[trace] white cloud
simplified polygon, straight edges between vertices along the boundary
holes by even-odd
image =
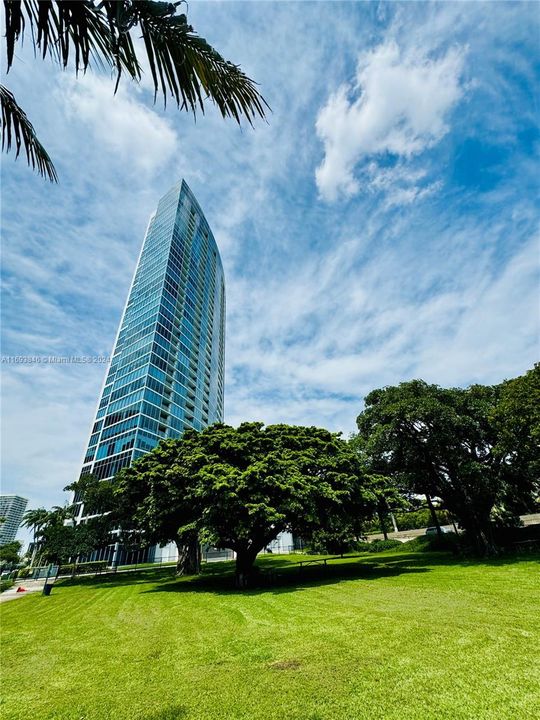
[[[113,81],[108,77],[90,74],[76,80],[63,75],[62,91],[68,112],[68,118],[75,119],[87,126],[93,142],[111,153],[113,162],[121,162],[128,168],[151,175],[168,163],[178,152],[177,136],[169,121],[137,100],[138,87],[134,84],[120,83],[117,93],[113,95]]]
[[[269,278],[265,284],[237,283],[229,297],[228,366],[226,409],[228,422],[257,418],[267,422],[286,421],[352,431],[356,415],[362,408],[362,398],[370,389],[418,377],[443,385],[466,385],[472,382],[496,383],[525,371],[538,355],[538,332],[540,320],[536,299],[539,285],[538,238],[532,236],[499,274],[493,267],[490,248],[481,248],[488,226],[503,238],[508,232],[508,225],[492,226],[487,215],[484,223],[465,219],[435,233],[437,240],[425,246],[422,260],[403,245],[377,254],[368,262],[362,262],[362,244],[354,239],[319,256],[307,258],[301,270],[294,268],[279,277]],[[381,232],[374,227],[372,242]]]
[[[330,201],[336,200],[340,195],[351,196],[359,192],[360,184],[354,170],[362,160],[388,154],[406,159],[419,154],[436,144],[448,131],[447,116],[463,94],[463,87],[460,80],[465,52],[459,48],[451,48],[442,56],[435,59],[422,52],[402,50],[394,40],[383,44],[359,57],[355,87],[343,85],[329,98],[326,104],[319,112],[316,123],[317,134],[324,143],[325,158],[316,171],[316,182],[322,197]],[[375,175],[372,160],[372,182]]]
[[[93,412],[106,365],[89,364],[7,365],[2,366],[2,387],[3,401],[9,409],[9,422],[4,422],[2,435],[3,461],[3,476],[9,487],[30,500],[30,507],[54,503],[61,504],[68,498],[61,490],[77,478],[85,446],[93,419]]]

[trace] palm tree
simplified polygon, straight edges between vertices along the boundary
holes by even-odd
[[[209,100],[217,106],[223,117],[232,117],[239,123],[244,116],[251,125],[256,116],[263,118],[268,105],[256,88],[256,83],[244,74],[238,66],[226,60],[202,38],[195,33],[185,14],[176,15],[176,8],[183,3],[153,2],[149,0],[125,0],[96,3],[92,0],[66,1],[4,0],[6,27],[7,71],[12,66],[16,43],[23,38],[25,26],[29,25],[31,42],[45,59],[46,54],[66,68],[70,59],[74,59],[75,72],[86,71],[92,64],[113,69],[116,74],[115,93],[123,72],[138,82],[141,78],[141,68],[132,38],[135,28],[142,39],[154,86],[154,103],[159,92],[165,103],[170,94],[178,107],[194,114],[199,110],[204,114],[204,101]],[[38,139],[32,125],[10,91],[0,85],[2,150],[9,151],[14,137],[17,157],[23,145],[29,165],[52,181],[58,181],[54,165]]]
[[[78,506],[76,505],[65,504],[64,506],[53,506],[51,512],[50,510],[48,523],[60,525],[71,524],[75,523],[78,512]]]
[[[38,545],[38,541],[41,536],[41,533],[46,524],[50,521],[50,517],[51,513],[42,507],[34,510],[29,510],[24,514],[22,525],[23,527],[32,528],[33,534],[33,551],[30,566],[33,566],[36,557]]]

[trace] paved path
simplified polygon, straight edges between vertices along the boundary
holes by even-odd
[[[33,580],[22,579],[20,580],[16,580],[14,586],[0,594],[0,603],[25,597],[29,594],[42,591],[45,583],[45,579]],[[17,592],[18,587],[23,587],[26,592]]]
[[[388,532],[388,538],[400,540],[402,543],[419,536],[425,535],[425,528],[417,529],[407,530],[396,532]],[[540,524],[540,513],[527,515],[520,516],[525,526],[536,524]],[[369,540],[380,539],[384,537],[382,533],[370,534],[368,536]],[[453,533],[454,529],[452,525],[444,525],[443,528]]]

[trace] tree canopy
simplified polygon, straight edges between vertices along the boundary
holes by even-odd
[[[189,477],[180,469],[184,459],[182,452],[184,440],[164,440],[151,452],[136,461],[131,467],[123,469],[118,473],[114,481],[115,519],[122,532],[124,542],[138,542],[143,545],[176,543],[178,551],[177,574],[192,574],[199,571],[200,559],[197,523],[200,512],[194,498],[194,478]]]
[[[235,550],[238,582],[241,587],[247,583],[256,557],[281,531],[289,530],[306,538],[319,529],[331,529],[336,525],[354,525],[361,516],[372,512],[376,501],[372,490],[364,483],[356,455],[339,435],[320,428],[283,425],[269,425],[255,422],[241,424],[238,428],[217,424],[199,432],[187,429],[181,439],[164,441],[153,451],[119,474],[116,489],[118,501],[147,533],[149,540],[165,542],[196,531],[210,544]]]
[[[524,465],[517,460],[523,453],[517,450],[518,445],[530,446],[519,435],[525,432],[521,425],[514,423],[510,428],[505,418],[505,405],[501,405],[501,393],[507,406],[516,400],[516,393],[521,397],[516,407],[532,395],[530,389],[522,391],[522,384],[503,387],[474,385],[465,389],[458,388],[446,389],[417,380],[375,390],[365,398],[365,409],[357,418],[359,432],[374,469],[395,479],[403,489],[440,497],[445,506],[468,532],[482,552],[492,552],[491,514],[495,506],[516,495],[519,487],[525,484],[520,474]],[[533,442],[526,454],[530,465],[532,456],[538,457],[538,446]],[[530,482],[524,492],[530,494]],[[536,414],[531,410],[532,419]]]
[[[15,565],[20,562],[20,551],[22,546],[19,541],[16,540],[0,546],[0,566],[11,565]]]
[[[516,527],[516,515],[537,509],[540,489],[540,365],[522,376],[498,385],[447,389],[418,380],[371,391],[365,399],[365,409],[357,418],[359,433],[348,441],[322,428],[246,422],[235,428],[220,423],[200,431],[186,430],[181,438],[162,440],[156,448],[119,472],[113,481],[100,481],[87,474],[67,488],[76,494],[73,506],[27,512],[24,523],[33,528],[43,559],[62,560],[111,544],[111,531],[124,544],[161,545],[174,541],[179,549],[178,573],[193,573],[199,570],[201,542],[235,551],[238,586],[244,587],[251,577],[256,556],[279,534],[286,531],[329,551],[343,552],[363,534],[366,522],[378,515],[384,532],[387,514],[407,504],[417,507],[419,494],[425,494],[433,512],[432,498],[438,498],[451,517],[456,519],[482,554],[496,551],[492,532],[494,521]],[[85,507],[83,524],[64,522],[78,515],[81,501]]]
[[[489,417],[497,434],[497,440],[495,451],[505,469],[507,488],[504,494],[504,502],[508,509],[515,514],[534,511],[540,498],[540,362],[522,376],[503,382],[498,388],[498,400]]]

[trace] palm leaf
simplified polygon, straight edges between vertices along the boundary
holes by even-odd
[[[12,66],[16,43],[23,38],[26,25],[30,26],[33,46],[45,57],[49,55],[65,68],[73,60],[76,73],[86,70],[93,62],[102,67],[114,68],[117,74],[116,91],[122,72],[132,79],[141,80],[141,70],[131,35],[133,28],[140,27],[155,89],[154,100],[160,92],[165,103],[170,94],[179,108],[196,113],[198,109],[204,113],[204,102],[208,99],[217,106],[223,117],[233,117],[239,124],[243,115],[251,125],[256,116],[264,118],[268,105],[257,89],[256,83],[244,74],[238,66],[226,60],[188,25],[186,15],[175,15],[177,3],[125,0],[112,2],[102,1],[97,5],[90,0],[67,1],[39,0],[5,0],[7,71]],[[58,181],[55,168],[47,153],[37,138],[33,126],[8,89],[1,87],[2,117],[2,149],[9,150],[14,137],[17,157],[23,145],[30,165],[52,181]]]
[[[162,7],[168,3],[157,3],[146,0],[130,2],[133,16],[141,30],[148,57],[156,94],[161,91],[165,100],[170,93],[179,107],[195,113],[198,107],[204,114],[204,96],[216,104],[223,117],[232,117],[239,123],[242,115],[251,123],[255,116],[265,117],[265,108],[270,108],[257,89],[256,83],[244,74],[237,65],[225,60],[206,40],[195,34],[184,15],[165,14]]]
[[[55,168],[48,154],[37,138],[34,128],[25,113],[17,103],[12,93],[0,84],[2,150],[9,151],[14,141],[16,149],[16,157],[18,157],[23,146],[25,151],[28,163],[44,177],[48,177],[51,182],[57,182],[58,178]]]
[[[114,67],[120,72],[125,69],[133,79],[140,79],[140,69],[131,42],[131,38],[116,38],[117,33],[116,28],[111,28],[110,20],[100,7],[88,0],[55,2],[51,0],[4,0],[6,15],[6,31],[7,71],[11,67],[14,56],[14,49],[16,42],[23,39],[24,30],[27,20],[32,31],[32,41],[44,58],[48,55],[66,67],[73,56],[76,72],[87,69],[93,60],[97,65]],[[122,6],[123,2],[108,4]]]
[[[26,21],[37,35],[32,39],[44,58],[48,53],[65,67],[73,56],[76,70],[86,70],[92,61],[115,69],[117,73],[117,87],[122,71],[137,81],[141,76],[141,70],[131,36],[132,29],[139,27],[142,35],[156,94],[161,93],[165,102],[170,94],[179,107],[195,113],[198,108],[204,113],[204,100],[209,99],[216,104],[223,117],[233,117],[238,123],[243,115],[251,124],[254,117],[264,117],[268,105],[257,89],[256,83],[244,74],[238,66],[226,60],[188,25],[186,15],[175,15],[177,3],[157,2],[142,0],[103,1],[96,5],[89,0],[54,2],[50,0],[4,0],[6,8],[6,38],[8,71],[13,61],[15,44],[23,35]]]

